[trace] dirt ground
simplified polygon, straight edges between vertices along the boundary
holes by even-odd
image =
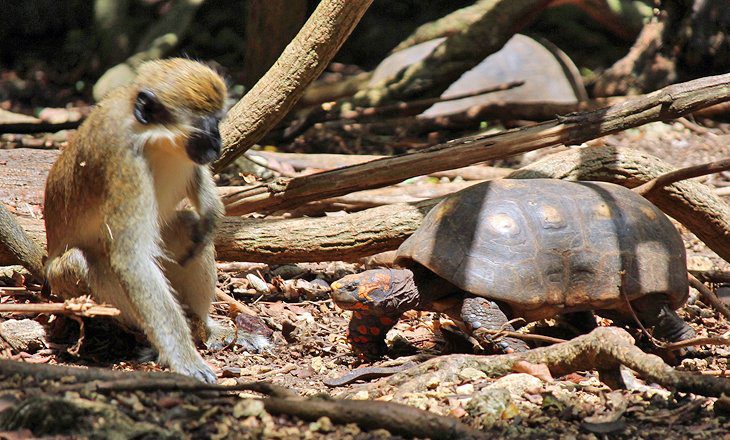
[[[627,389],[612,390],[600,382],[595,371],[583,371],[545,381],[533,374],[514,373],[501,378],[490,378],[478,370],[453,371],[452,380],[430,384],[419,392],[386,394],[378,399],[396,401],[458,419],[494,438],[634,439],[685,438],[730,438],[730,403],[720,399],[671,392],[635,377],[627,382]],[[313,421],[269,414],[252,393],[141,391],[109,392],[65,390],[53,381],[38,381],[30,377],[5,376],[0,379],[0,439],[28,438],[34,436],[120,438],[291,438],[356,439],[398,438],[383,430],[365,432],[353,424],[338,425],[325,418]],[[383,379],[330,388],[322,380],[341,376],[357,367],[368,366],[352,354],[345,340],[349,313],[336,308],[326,294],[326,285],[342,276],[363,269],[358,264],[326,263],[263,267],[243,271],[222,263],[219,268],[219,288],[252,307],[273,331],[274,348],[264,353],[248,353],[235,346],[216,352],[201,349],[206,360],[215,367],[221,384],[262,380],[285,386],[304,396],[325,395],[367,399]],[[53,342],[40,342],[24,349],[16,349],[0,341],[0,356],[32,363],[97,366],[119,370],[161,370],[154,361],[146,361],[143,337],[125,334],[101,318],[87,319],[80,354],[69,354],[78,337],[78,324],[65,318],[3,313],[0,320],[33,319],[54,336]],[[730,127],[721,124],[710,128],[688,121],[667,124],[657,123],[594,141],[644,150],[680,167],[730,157]],[[432,313],[410,312],[389,334],[390,356],[372,365],[390,365],[396,359],[421,354],[437,355],[469,351],[472,347],[453,332],[448,321]],[[700,302],[695,291],[680,313],[700,335],[718,335],[730,331],[728,321]],[[700,347],[689,357],[678,361],[678,369],[717,376],[726,372],[730,347]],[[688,252],[690,270],[729,270],[728,264],[706,248],[697,238],[680,226]],[[0,288],[0,303],[30,302],[35,292]],[[254,290],[247,274],[262,278],[274,288],[268,295]],[[730,185],[730,173],[700,179],[720,189]],[[215,303],[215,318],[233,325],[227,303]],[[18,276],[6,270],[0,280],[0,286],[17,287]],[[552,321],[538,324],[538,329],[558,325],[552,333],[565,335],[569,330]],[[280,289],[283,281],[302,280],[301,288]],[[5,148],[18,139],[3,137]],[[644,347],[649,347],[638,332],[633,333]],[[523,159],[533,160],[544,152]]]

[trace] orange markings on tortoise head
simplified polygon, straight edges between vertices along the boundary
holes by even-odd
[[[380,335],[381,331],[382,330],[378,327],[370,327],[370,334],[375,335]]]
[[[368,330],[366,326],[365,325],[361,325],[357,327],[357,331],[361,334],[367,334],[368,332]]]

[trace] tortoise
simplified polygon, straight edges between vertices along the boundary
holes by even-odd
[[[346,276],[332,284],[332,298],[341,308],[354,311],[348,330],[348,339],[356,352],[365,357],[382,355],[385,349],[385,335],[407,309],[444,312],[458,320],[480,343],[502,352],[524,351],[530,348],[522,341],[511,337],[498,340],[476,330],[480,328],[514,330],[509,321],[518,317],[530,322],[569,313],[567,318],[588,323],[589,328],[597,326],[592,311],[620,323],[635,324],[637,319],[657,337],[675,341],[693,337],[696,333],[675,312],[689,297],[685,249],[681,236],[666,215],[643,197],[622,186],[601,182],[573,182],[551,179],[503,179],[471,186],[442,200],[425,217],[421,226],[397,250],[395,263],[402,268],[378,268]]]

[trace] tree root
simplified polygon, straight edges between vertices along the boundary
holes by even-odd
[[[486,434],[471,428],[454,418],[443,416],[401,404],[389,402],[362,400],[350,400],[294,399],[267,398],[263,400],[266,411],[271,413],[292,415],[308,420],[315,420],[326,416],[336,423],[344,424],[349,423],[355,423],[363,429],[387,429],[390,433],[408,437],[450,439],[484,439],[488,438]]]
[[[523,353],[489,356],[466,355],[460,354],[438,357],[372,385],[368,389],[370,398],[377,398],[386,395],[394,395],[395,399],[400,399],[409,393],[420,392],[428,388],[428,383],[454,381],[458,372],[468,367],[477,369],[492,377],[499,377],[513,372],[516,362],[525,361],[534,364],[546,364],[554,378],[577,371],[586,370],[599,370],[599,372],[615,372],[622,365],[636,372],[647,381],[656,383],[670,390],[715,397],[730,393],[730,379],[697,375],[687,372],[677,371],[662,361],[658,356],[647,354],[634,345],[633,339],[625,330],[613,327],[599,327],[586,335],[580,336],[568,342],[535,349]]]

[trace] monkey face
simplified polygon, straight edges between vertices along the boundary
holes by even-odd
[[[141,124],[166,129],[174,138],[185,140],[176,142],[179,147],[184,149],[191,161],[203,165],[211,162],[220,156],[221,140],[218,128],[226,94],[226,87],[219,75],[209,68],[199,63],[184,59],[174,58],[167,60],[152,61],[141,65],[133,90],[136,95],[134,99],[133,112],[135,119]]]
[[[160,101],[153,91],[145,89],[138,92],[133,111],[136,120],[143,125],[157,124],[165,126],[186,126],[188,134],[185,144],[185,150],[188,156],[193,162],[202,165],[212,162],[220,156],[221,140],[218,126],[220,115],[192,116],[189,111],[180,111],[174,112],[167,109]],[[190,121],[185,124],[175,123],[179,119]]]

